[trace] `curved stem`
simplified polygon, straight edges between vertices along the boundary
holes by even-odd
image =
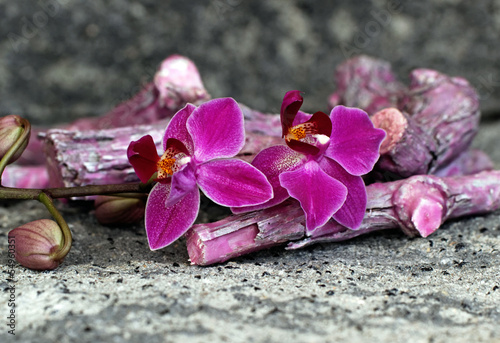
[[[1,158],[0,163],[0,186],[1,184],[1,180],[3,172],[5,168],[9,163],[11,159],[27,140],[29,141],[31,130],[31,126],[28,120],[21,118],[21,123],[23,127],[23,132],[13,145],[10,148],[5,155]]]
[[[72,244],[72,235],[68,225],[62,216],[56,208],[51,198],[47,194],[42,191],[38,196],[38,200],[45,205],[45,206],[55,220],[59,226],[63,234],[63,244],[58,251],[55,252],[52,257],[55,260],[61,260],[67,255],[71,248]]]
[[[39,189],[24,189],[4,187],[0,187],[0,199],[31,200],[39,200],[40,193],[44,193],[51,198],[64,198],[79,197],[95,195],[116,195],[120,193],[148,193],[152,186],[139,183],[130,183],[128,184],[100,185],[92,185],[76,187],[55,188]]]

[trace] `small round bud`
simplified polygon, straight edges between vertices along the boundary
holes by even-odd
[[[23,134],[26,130],[30,130],[30,125],[28,121],[16,115],[8,115],[0,118],[0,159],[4,157],[9,150]],[[25,149],[29,141],[29,134],[21,146],[10,159],[8,163],[11,163],[17,160]]]
[[[114,196],[98,196],[95,201],[95,215],[99,222],[104,225],[109,225],[132,224],[139,221],[144,217],[145,209],[145,203],[144,199],[140,198],[116,197]]]
[[[58,259],[54,258],[64,242],[63,234],[59,226],[55,221],[47,219],[41,219],[23,225],[10,231],[8,235],[9,243],[12,242],[15,250],[14,254],[16,259],[21,265],[30,269],[39,270],[51,270],[56,268],[61,264],[64,257]]]

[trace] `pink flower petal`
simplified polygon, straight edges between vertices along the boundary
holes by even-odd
[[[284,97],[281,108],[280,113],[282,129],[282,138],[288,133],[288,131],[293,125],[294,120],[297,113],[302,105],[303,101],[303,97],[300,95],[300,91],[296,90],[292,90],[287,92]]]
[[[186,147],[189,152],[189,155],[192,155],[194,151],[194,147],[193,142],[191,136],[188,131],[186,124],[187,120],[196,108],[193,104],[188,104],[176,113],[172,118],[167,126],[164,136],[163,143],[163,149],[166,150],[167,148],[167,140],[170,138],[174,138],[182,142]]]
[[[146,184],[153,174],[157,172],[157,163],[160,159],[157,153],[156,147],[153,139],[149,134],[137,140],[130,143],[127,150],[127,156],[130,163],[141,181]]]
[[[170,185],[158,183],[150,192],[146,206],[145,224],[149,245],[152,250],[156,250],[169,245],[182,236],[192,225],[196,219],[199,210],[200,198],[198,189],[196,189],[186,195],[173,206],[165,206],[170,192]]]
[[[379,156],[379,148],[381,143],[385,136],[385,131],[374,128],[373,124],[366,113],[360,109],[341,106],[336,106],[331,113],[331,118],[333,125],[330,144],[325,153],[325,155],[337,161],[345,170],[354,175],[362,175],[371,171]]]
[[[312,118],[312,115],[304,112],[302,111],[298,111],[296,117],[295,115],[295,119],[293,121],[292,126],[295,126],[302,123],[306,122]]]
[[[205,162],[217,158],[229,158],[234,156],[240,151],[244,144],[245,137],[242,112],[235,100],[231,98],[222,98],[209,101],[199,106],[191,115],[187,121],[187,128],[194,142],[194,156],[198,162]]]
[[[171,178],[171,187],[170,194],[166,202],[166,206],[169,207],[175,205],[179,201],[186,195],[191,192],[197,189],[196,179],[194,173],[194,169],[191,163],[185,165],[178,171],[173,174]]]
[[[365,184],[361,176],[352,175],[347,172],[336,162],[326,157],[320,161],[320,166],[327,174],[341,182],[347,189],[348,194],[345,202],[343,205],[333,216],[336,221],[346,227],[352,229],[356,229],[360,226],[365,214],[367,202],[367,196]]]
[[[317,228],[325,224],[344,203],[347,195],[347,189],[343,184],[326,174],[315,161],[310,161],[302,167],[292,171],[282,173],[279,177],[282,186],[287,189],[290,195],[299,201],[306,217],[306,228],[308,232],[312,232]]]
[[[272,187],[274,196],[271,200],[259,205],[236,208],[230,208],[235,213],[239,213],[253,211],[271,207],[280,203],[290,197],[287,190],[281,186],[279,179],[279,174],[286,171],[295,170],[305,163],[305,156],[292,150],[286,146],[281,146],[275,146],[265,149],[258,153],[251,164],[264,173]]]
[[[166,150],[170,149],[172,152],[172,156],[174,156],[179,153],[184,153],[185,155],[189,155],[189,151],[185,145],[182,142],[175,138],[168,138],[165,145],[166,146],[165,150]]]
[[[312,123],[314,126],[314,133],[312,134],[317,134],[324,135],[329,137],[331,136],[332,128],[332,123],[330,117],[324,113],[320,111],[317,112],[313,114],[313,116],[305,123]]]
[[[271,186],[263,173],[248,163],[237,159],[230,159],[228,160],[215,160],[207,162],[198,166],[196,173],[197,181],[199,186],[206,196],[216,203],[225,206],[237,207],[255,205],[263,203],[271,199],[273,195]]]

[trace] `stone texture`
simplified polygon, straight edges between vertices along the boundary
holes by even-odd
[[[1,291],[1,316],[8,316],[9,286],[15,285],[17,325],[16,336],[9,335],[5,325],[0,333],[1,342],[203,342],[281,342],[285,341],[318,342],[344,341],[359,342],[495,342],[500,340],[498,325],[500,318],[500,211],[447,223],[429,237],[412,239],[396,231],[374,234],[337,244],[320,244],[301,250],[287,251],[279,247],[245,256],[223,264],[206,267],[190,266],[183,240],[156,253],[149,250],[143,226],[110,228],[98,224],[89,206],[83,204],[61,205],[61,210],[74,234],[74,246],[62,266],[51,272],[34,272],[16,265],[14,282],[8,279],[7,254],[7,230],[29,221],[49,216],[36,202],[2,203],[0,210]],[[497,151],[499,123],[482,126],[474,146],[483,148],[495,158],[496,168],[500,167]],[[221,217],[228,213],[204,200],[199,220]]]

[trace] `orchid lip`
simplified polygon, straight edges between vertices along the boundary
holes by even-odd
[[[300,140],[305,138],[308,134],[312,135],[317,133],[317,129],[313,123],[306,122],[289,128],[288,132],[285,136],[285,139],[289,141],[293,139],[296,140]]]
[[[158,175],[157,180],[164,180],[168,178],[181,169],[181,167],[191,161],[188,150],[182,142],[174,138],[168,138],[166,144],[166,149],[164,153],[157,163],[157,167]]]
[[[318,111],[311,116],[308,120],[294,126],[290,126],[286,125],[286,133],[284,135],[287,145],[294,150],[309,155],[316,155],[321,151],[316,145],[318,144],[322,146],[326,145],[329,141],[332,131],[332,123],[329,116],[322,112]]]

